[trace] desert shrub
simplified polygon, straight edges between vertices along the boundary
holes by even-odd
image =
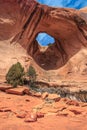
[[[11,84],[13,87],[17,87],[17,85],[23,85],[24,83],[24,77],[23,79],[24,73],[24,69],[20,63],[18,62],[15,64],[13,64],[7,73],[6,76],[7,83]]]
[[[30,87],[34,87],[35,85],[35,83],[37,76],[36,72],[33,66],[29,66],[29,68],[27,72],[27,75],[29,78],[30,83],[29,81],[30,85],[29,83]]]

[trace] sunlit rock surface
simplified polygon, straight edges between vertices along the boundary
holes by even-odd
[[[80,10],[61,8],[55,8],[49,7],[45,5],[42,5],[33,0],[26,1],[24,0],[1,0],[0,3],[0,43],[1,49],[0,53],[1,61],[0,59],[1,70],[3,69],[2,73],[6,72],[6,69],[13,63],[19,61],[23,62],[23,66],[27,66],[31,63],[34,65],[37,71],[38,75],[38,79],[50,82],[55,82],[67,80],[77,81],[79,82],[83,80],[86,80],[87,70],[87,20],[87,16],[86,9]],[[55,43],[53,45],[46,47],[42,47],[37,43],[36,38],[39,32],[45,32],[50,35],[55,39]],[[33,59],[34,60],[29,60],[29,56],[31,56]],[[26,62],[25,63],[27,55],[28,57],[28,62]],[[19,47],[20,48],[16,49],[18,45]],[[9,57],[9,61],[11,62],[8,62],[8,56]]]

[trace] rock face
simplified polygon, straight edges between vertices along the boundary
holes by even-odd
[[[84,13],[84,10],[80,11],[72,9],[58,8],[54,8],[39,4],[39,3],[34,0],[0,0],[0,44],[2,40],[3,41],[8,41],[12,43],[13,46],[15,42],[17,46],[19,42],[21,46],[20,50],[24,48],[26,51],[27,49],[28,54],[32,56],[34,60],[34,64],[38,65],[39,72],[44,72],[47,70],[49,70],[45,76],[44,77],[48,78],[48,79],[52,77],[52,80],[56,80],[60,78],[71,77],[71,78],[81,76],[83,80],[85,74],[86,76],[87,74],[87,15],[86,10]],[[37,44],[36,37],[40,32],[45,32],[54,37],[55,39],[55,43],[51,46],[47,47],[45,50]],[[24,53],[21,55],[25,54],[25,53],[23,49]]]

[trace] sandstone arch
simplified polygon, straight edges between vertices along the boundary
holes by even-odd
[[[21,46],[26,50],[27,50],[28,54],[32,56],[38,65],[45,70],[55,70],[55,69],[59,71],[61,70],[61,66],[67,74],[71,67],[68,64],[68,68],[67,65],[68,62],[71,66],[76,64],[77,69],[79,64],[81,60],[79,57],[79,61],[78,63],[76,62],[75,64],[76,58],[78,61],[79,54],[81,51],[81,56],[85,58],[82,64],[86,64],[86,56],[87,50],[86,52],[87,46],[87,20],[86,18],[87,14],[81,11],[75,10],[75,9],[55,8],[49,7],[45,5],[42,5],[37,2],[33,0],[1,0],[0,3],[0,21],[1,19],[0,23],[0,34],[1,40],[5,40],[12,39],[11,43],[20,43]],[[40,51],[40,49],[36,41],[36,37],[39,32],[45,32],[51,35],[55,38],[55,44],[47,49],[45,53],[46,57],[50,57],[46,60],[53,64],[49,64],[49,67],[47,61],[44,61],[46,65],[45,66],[41,66],[42,63],[39,63],[38,57],[40,56],[40,59],[44,60],[44,59]],[[53,57],[57,57],[55,58],[51,58],[51,61],[47,60],[51,57],[50,55],[54,52]],[[2,20],[8,16],[9,16],[7,20],[7,21]],[[72,72],[73,74],[73,71],[77,72],[75,68],[75,71],[73,66]],[[82,73],[83,69],[79,69],[82,71],[78,71]],[[64,67],[69,69],[64,69]],[[5,8],[6,10],[3,9]],[[1,18],[2,15],[2,19]]]
[[[29,15],[28,14],[26,18],[24,21],[22,26],[22,30],[23,30],[20,35],[19,40],[22,44],[21,45],[25,48],[26,48],[29,54],[34,57],[37,62],[42,68],[41,64],[39,64],[38,60],[36,60],[38,56],[42,57],[39,59],[43,59],[43,56],[39,55],[41,54],[39,49],[38,45],[35,40],[36,37],[39,32],[45,32],[52,36],[56,39],[56,41],[55,45],[53,45],[52,49],[54,50],[56,50],[54,55],[56,58],[57,59],[55,65],[54,64],[51,68],[50,65],[49,65],[49,69],[57,69],[61,67],[73,56],[78,52],[80,51],[82,47],[86,47],[87,43],[86,37],[84,32],[84,28],[85,30],[87,26],[86,24],[86,21],[80,16],[79,11],[77,11],[73,9],[53,8],[43,5],[41,5],[34,1],[32,1],[32,8],[29,9],[32,10]],[[45,53],[46,58],[47,57],[50,49],[52,48],[49,47]],[[54,62],[49,60],[47,61],[45,61],[45,64],[49,61],[49,64],[52,62]],[[23,16],[25,16],[25,14],[22,9]],[[47,66],[43,69],[46,69],[48,65],[46,65]],[[55,59],[54,57],[53,59]]]

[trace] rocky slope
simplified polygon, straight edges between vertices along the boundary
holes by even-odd
[[[87,130],[87,103],[78,102],[73,100],[70,100],[66,98],[59,98],[61,97],[55,94],[42,93],[44,94],[38,93],[32,93],[32,96],[31,96],[29,88],[25,87],[12,88],[11,86],[7,86],[6,84],[2,84],[1,86],[0,84],[0,90],[2,90],[2,87],[4,92],[0,91],[0,130],[15,130],[13,129],[20,130],[18,129],[25,130],[54,130],[52,129],[57,130],[59,129],[64,130],[75,130],[73,129],[82,130]],[[24,94],[24,91],[27,92],[25,96]]]
[[[0,3],[0,47],[0,70],[4,73],[6,73],[6,71],[10,66],[13,63],[18,61],[22,62],[24,66],[28,66],[30,63],[34,65],[37,70],[39,80],[46,80],[47,83],[49,81],[54,82],[58,82],[58,80],[62,81],[67,80],[77,81],[78,79],[78,82],[86,80],[87,70],[87,14],[85,10],[81,11],[75,10],[74,9],[56,8],[49,7],[45,5],[42,5],[33,0],[1,0]],[[38,45],[36,41],[36,37],[39,32],[45,32],[49,34],[55,38],[55,44],[44,49]],[[29,61],[29,56],[33,57],[31,61]],[[26,61],[26,57],[28,57],[28,60],[26,64]]]

